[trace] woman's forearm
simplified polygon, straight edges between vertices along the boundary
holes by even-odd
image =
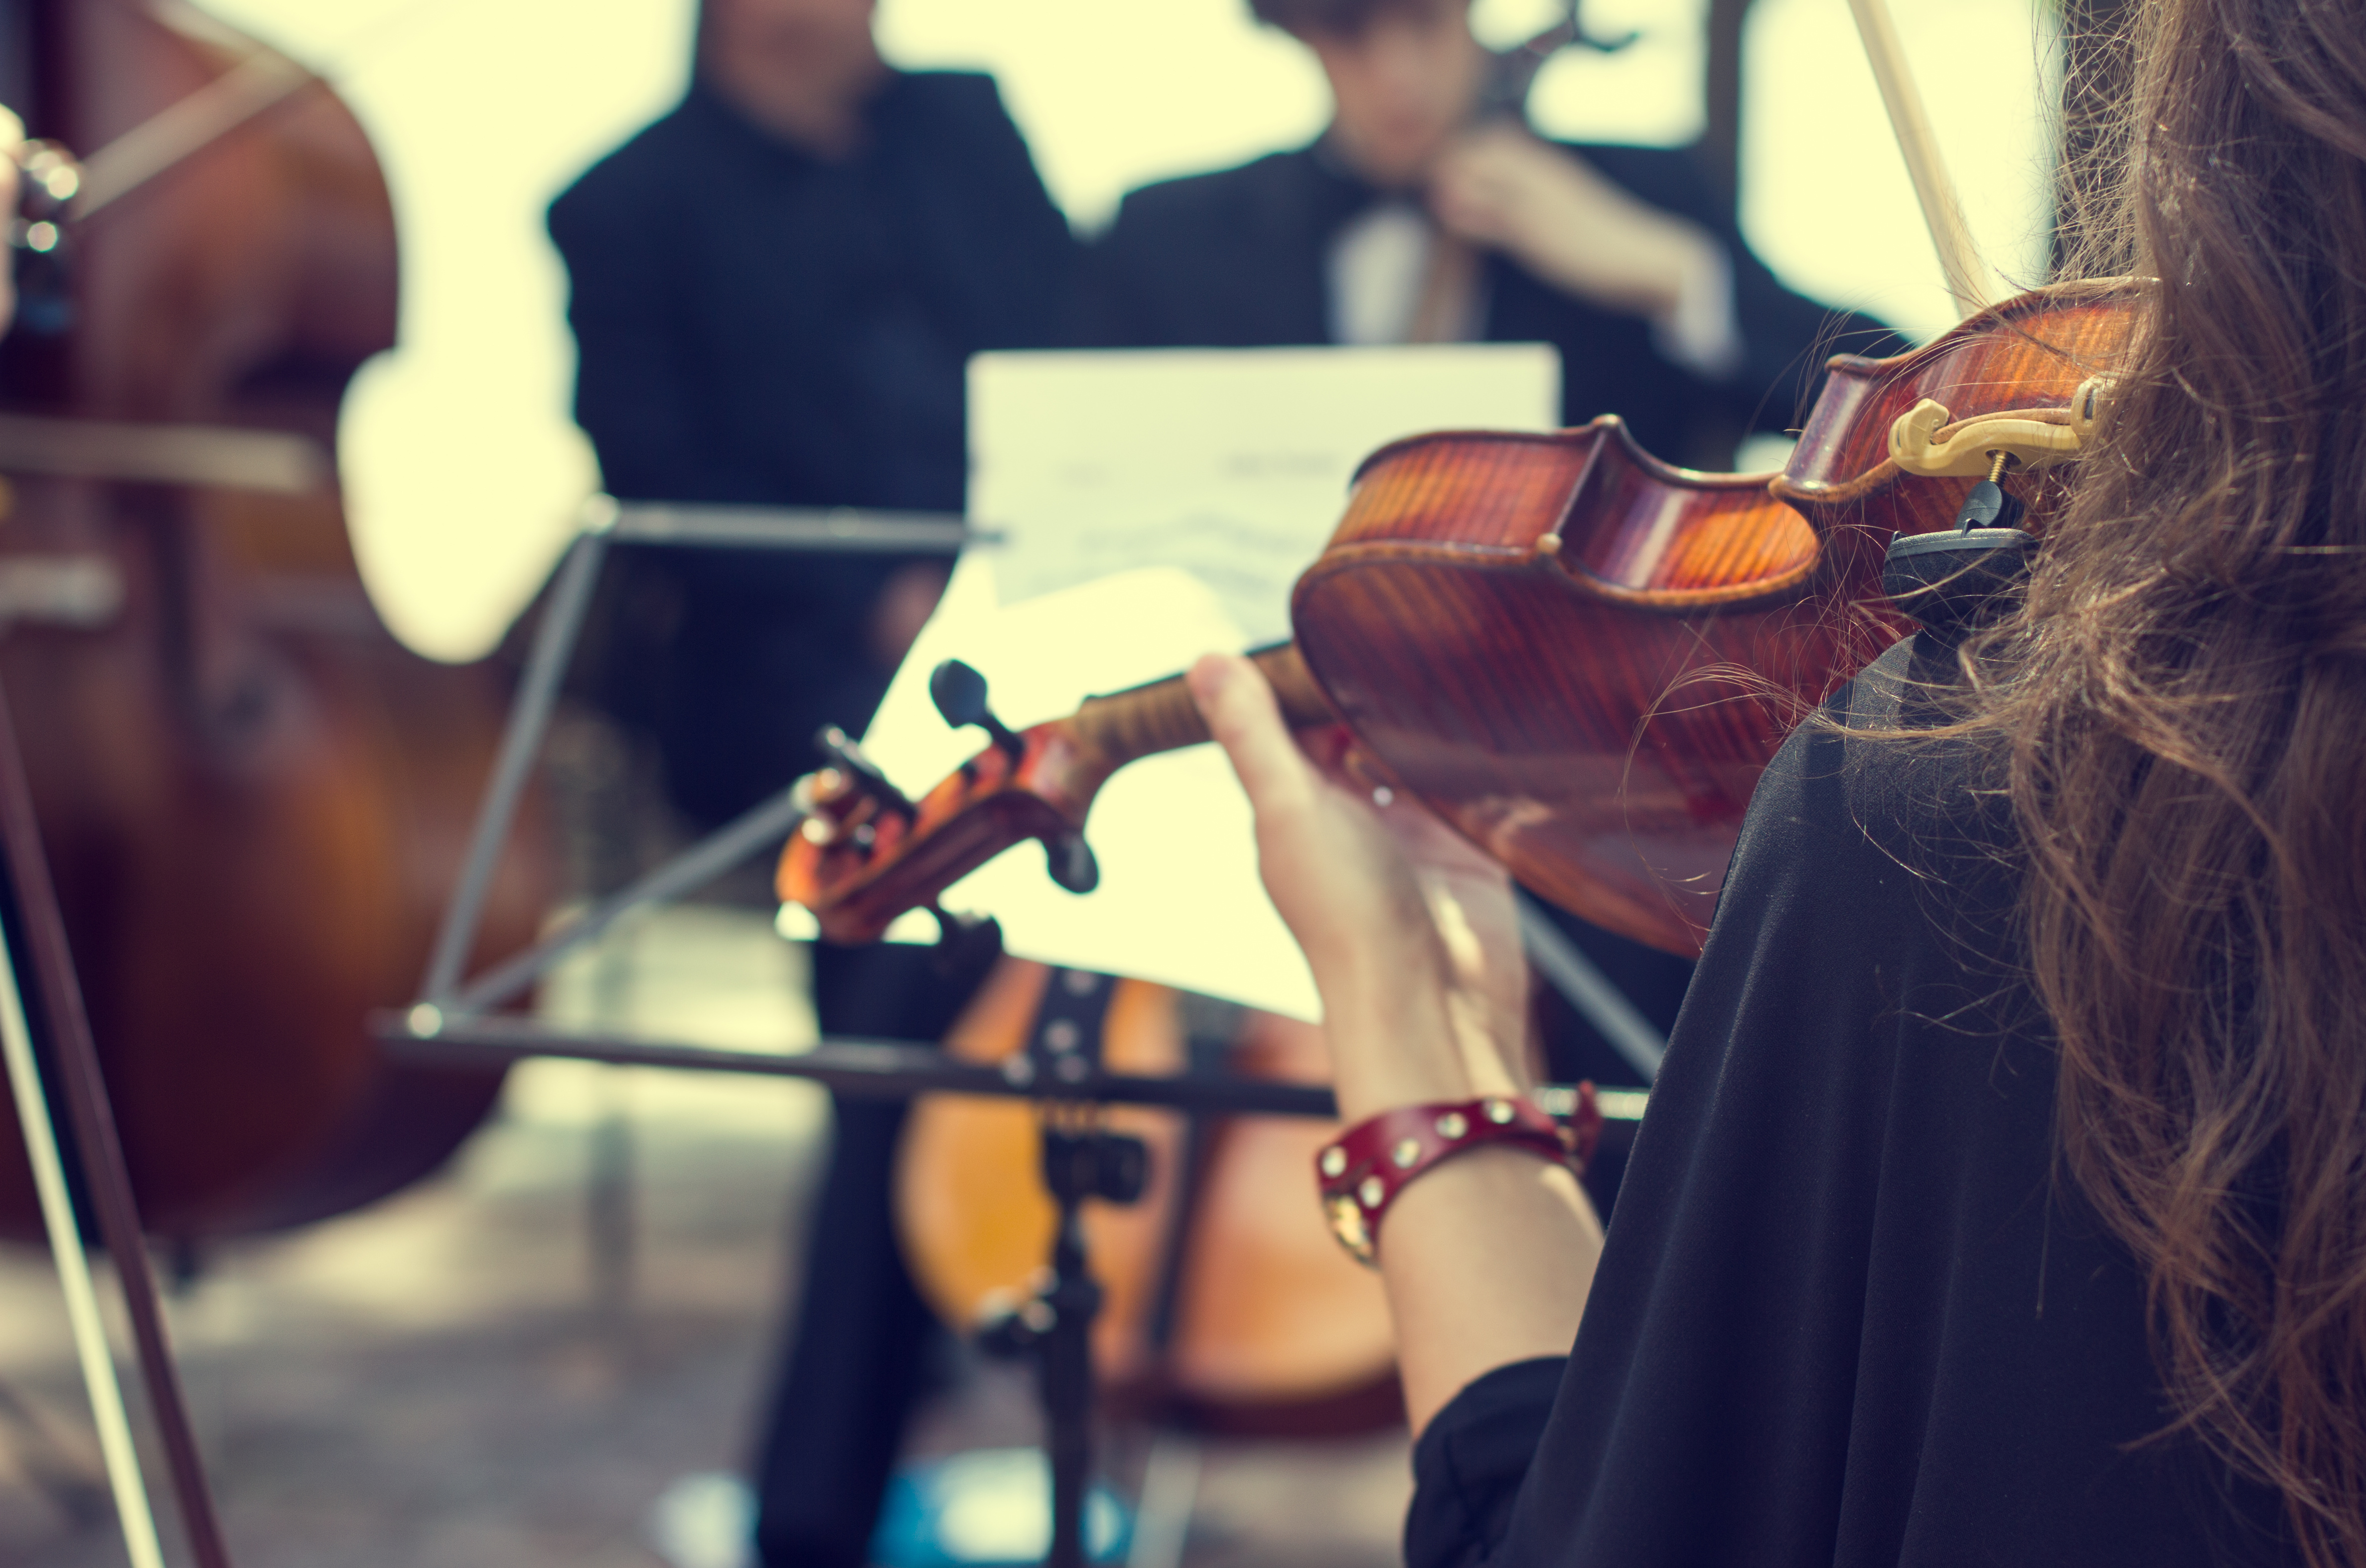
[[[1397,1331],[1400,1371],[1411,1425],[1416,1435],[1453,1395],[1484,1372],[1511,1362],[1569,1352],[1600,1255],[1603,1229],[1572,1172],[1518,1151],[1498,1148],[1474,1151],[1442,1164],[1405,1188],[1384,1216],[1379,1258]]]
[[[1439,1164],[1406,1186],[1386,1212],[1378,1255],[1397,1332],[1400,1366],[1410,1421],[1416,1434],[1460,1388],[1496,1366],[1568,1352],[1601,1250],[1603,1228],[1571,1171],[1514,1149],[1482,1148]],[[1342,1116],[1350,1123],[1402,1106],[1523,1092],[1533,1086],[1491,1038],[1467,1026],[1459,1032],[1440,993],[1399,975],[1326,993],[1327,1032],[1351,1048],[1335,1051]]]

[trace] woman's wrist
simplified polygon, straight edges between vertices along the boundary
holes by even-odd
[[[1375,1005],[1380,1000],[1366,991],[1335,1007],[1326,995],[1325,1032],[1332,1053],[1335,1090],[1343,1120],[1356,1121],[1402,1105],[1468,1098],[1478,1090],[1456,1042],[1447,1010],[1434,999],[1406,998],[1402,1006]]]

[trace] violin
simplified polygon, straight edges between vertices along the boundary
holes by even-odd
[[[33,799],[144,1222],[179,1242],[294,1224],[351,1210],[434,1169],[479,1122],[498,1093],[500,1074],[389,1062],[364,1031],[370,1009],[401,1003],[415,987],[502,724],[504,682],[494,669],[440,666],[400,647],[374,614],[347,541],[331,457],[341,396],[357,367],[394,341],[397,258],[388,189],[363,130],[324,85],[188,7],[51,0],[30,6],[33,133],[102,150],[141,126],[154,171],[88,212],[71,190],[21,217],[20,256],[64,270],[31,289],[18,329],[0,349],[0,458],[10,510],[0,537],[0,670],[24,744]],[[485,953],[530,941],[554,879],[551,857],[533,824],[498,881]],[[162,111],[235,100],[228,130],[155,154]],[[0,1159],[0,1235],[39,1234],[27,1168]],[[295,82],[257,111],[254,83]]]
[[[1552,435],[1447,433],[1396,442],[1366,459],[1337,531],[1292,593],[1293,643],[1254,654],[1293,728],[1343,723],[1356,740],[1349,765],[1373,784],[1416,796],[1538,893],[1590,921],[1673,953],[1697,953],[1756,778],[1798,718],[1913,626],[1881,592],[1882,558],[1891,537],[1949,527],[1972,487],[2002,457],[2036,529],[2060,500],[2053,468],[2076,454],[2102,374],[2124,342],[2137,286],[2110,281],[2053,286],[1986,310],[1918,351],[1887,359],[1834,356],[1797,450],[1779,475],[1709,475],[1670,467],[1640,449],[1614,415]],[[811,909],[830,941],[862,942],[1015,842],[1041,840],[1063,885],[1080,891],[1093,795],[1126,761],[1209,739],[1180,676],[1087,701],[1075,713],[996,739],[917,801],[907,799],[850,748],[804,785],[812,813],[778,863],[779,895]]]

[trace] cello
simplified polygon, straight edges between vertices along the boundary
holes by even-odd
[[[191,7],[109,0],[49,0],[32,6],[31,131],[89,149],[145,127],[147,174],[94,211],[66,203],[60,255],[70,288],[48,291],[0,352],[0,458],[11,511],[0,538],[0,678],[14,702],[36,810],[145,1224],[176,1244],[299,1224],[365,1204],[434,1169],[482,1119],[500,1074],[389,1063],[364,1032],[367,1010],[403,999],[419,974],[500,728],[504,693],[495,670],[437,666],[398,645],[369,605],[344,531],[329,452],[346,381],[394,337],[396,257],[391,207],[367,139],[325,85]],[[553,878],[547,852],[531,831],[497,881],[487,952],[529,938]],[[0,1160],[0,1234],[29,1237],[37,1225],[26,1167]],[[244,91],[245,114],[181,116],[199,130],[156,157],[157,116],[176,106],[217,108]]]

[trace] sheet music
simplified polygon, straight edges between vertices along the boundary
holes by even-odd
[[[1352,469],[1373,448],[1400,435],[1435,428],[1550,429],[1558,415],[1558,356],[1542,345],[985,355],[972,364],[973,517],[1010,532],[1008,547],[963,558],[943,601],[900,669],[863,744],[892,779],[917,795],[984,746],[981,735],[950,730],[926,695],[927,674],[941,659],[960,657],[987,675],[995,712],[1015,728],[1071,712],[1083,698],[1173,674],[1210,649],[1238,651],[1288,637],[1288,590],[1336,526]],[[1217,748],[1203,746],[1132,764],[1104,786],[1087,828],[1103,874],[1095,893],[1074,897],[1050,882],[1039,847],[1020,845],[949,890],[946,907],[996,915],[1010,952],[1028,958],[1155,980],[1307,1020],[1321,1016],[1310,974],[1257,880],[1247,803]]]
[[[1015,602],[1140,566],[1177,566],[1202,579],[1256,645],[1288,638],[1288,592],[1336,525],[1355,468],[1378,446],[1406,434],[1442,429],[1549,429],[1558,423],[1559,354],[1544,344],[1399,347],[986,354],[970,362],[971,515],[1010,532],[998,570],[1003,596]]]

